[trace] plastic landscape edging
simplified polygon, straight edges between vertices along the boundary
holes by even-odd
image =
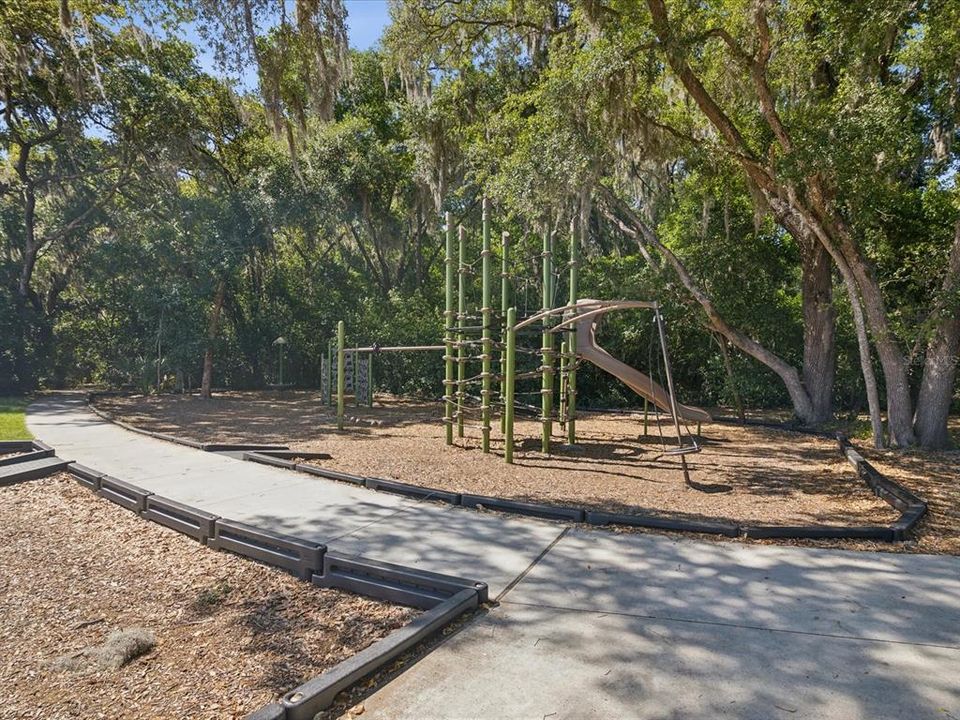
[[[445,600],[404,626],[313,679],[306,682],[284,696],[282,702],[283,714],[262,715],[258,717],[283,718],[287,720],[311,720],[317,713],[330,706],[340,692],[375,672],[402,653],[449,624],[461,615],[479,607],[478,593],[472,589],[464,589]]]
[[[286,446],[269,446],[250,444],[201,444],[170,436],[147,432],[117,421],[90,405],[92,411],[109,421],[136,432],[202,449],[219,448],[234,450],[248,449],[243,459],[303,472],[325,478],[364,486],[369,489],[394,493],[425,500],[434,500],[469,508],[483,507],[498,511],[558,521],[585,522],[595,525],[616,525],[737,537],[781,539],[863,539],[889,542],[905,539],[928,509],[926,503],[902,485],[884,476],[862,457],[842,434],[829,435],[819,431],[748,420],[746,424],[821,437],[834,437],[838,442],[840,451],[854,467],[859,478],[865,481],[875,494],[901,512],[900,518],[889,526],[854,526],[802,525],[782,526],[732,523],[724,521],[690,520],[650,515],[631,515],[588,510],[581,508],[514,501],[510,499],[451,492],[380,478],[368,478],[332,470],[306,463],[294,463],[286,458],[320,459],[326,453],[313,453],[291,450]],[[715,419],[720,422],[734,422],[725,418]]]
[[[739,525],[720,521],[698,520],[691,520],[643,514],[619,514],[595,511],[586,511],[585,522],[594,525],[605,525],[614,524],[677,531],[721,535],[731,537],[737,537],[740,533],[741,529]]]
[[[34,447],[33,441],[27,440],[15,440],[11,441],[0,441],[0,453],[22,453],[31,451]]]
[[[359,476],[326,469],[319,466],[299,463],[295,467],[296,470],[328,479],[340,481],[358,485],[365,485],[366,478]]]
[[[754,539],[851,539],[890,542],[894,540],[894,530],[887,526],[835,526],[815,525],[793,526],[751,525],[741,526],[744,537]]]
[[[226,550],[288,570],[302,579],[310,580],[314,573],[321,572],[323,567],[323,558],[326,548],[323,544],[275,532],[262,528],[227,519],[219,518],[214,522],[214,534],[206,541],[209,548]]]
[[[141,512],[141,516],[156,523],[190,536],[202,544],[207,544],[210,538],[214,536],[215,530],[215,523],[220,517],[164,497],[153,494],[146,497],[146,508]]]
[[[488,588],[486,583],[369,559],[361,556],[349,556],[330,550],[324,557],[322,573],[313,577],[314,584],[323,587],[344,589],[392,602],[398,602],[428,610],[466,588],[478,593],[479,602],[486,602],[488,598]]]
[[[9,466],[35,460],[51,457],[54,453],[44,450],[34,450],[4,458],[0,458],[0,467]]]
[[[840,451],[854,468],[858,476],[866,482],[876,495],[901,512],[900,517],[889,526],[893,541],[901,541],[907,538],[927,511],[927,503],[898,482],[882,474],[856,450],[845,435],[838,433],[836,437]]]
[[[575,522],[583,522],[585,511],[581,508],[576,508],[535,503],[520,502],[506,499],[468,494],[461,494],[461,503],[463,507],[475,508],[481,505],[486,508],[528,516],[557,520],[565,520]]]
[[[349,575],[405,585],[423,597],[428,593],[436,596],[436,601],[422,615],[356,654],[285,694],[282,703],[270,703],[247,715],[247,720],[307,720],[331,704],[338,693],[378,670],[404,652],[487,600],[488,588],[486,583],[373,560],[359,556],[349,557],[327,552],[324,545],[217,517],[196,508],[156,495],[80,464],[60,462],[85,485],[92,488],[104,480],[112,487],[127,493],[135,490],[143,493],[149,509],[139,515],[199,540],[192,523],[188,528],[184,522],[170,523],[163,521],[186,517],[212,523],[218,543],[208,542],[210,549],[226,549],[283,569],[291,569],[291,560],[298,550],[306,550],[295,568],[311,566],[310,579],[320,587],[338,587],[336,578]],[[373,585],[359,583],[356,592],[380,599],[384,597]],[[331,583],[327,586],[321,578],[329,572]],[[230,532],[232,542],[228,544],[223,530]],[[164,510],[163,518],[148,511]]]
[[[100,477],[99,486],[97,491],[98,495],[138,514],[145,510],[147,497],[153,494],[144,489],[108,475]]]
[[[79,483],[94,491],[99,490],[101,480],[105,474],[87,467],[78,463],[70,463],[66,470],[75,477]]]
[[[276,457],[259,452],[243,451],[242,460],[252,461],[267,465],[289,469],[296,469],[296,463],[291,460]]]
[[[453,492],[434,489],[427,487],[373,477],[367,477],[364,484],[368,489],[392,493],[420,499],[441,501],[454,505],[461,505],[461,494]]]
[[[11,485],[30,480],[41,479],[67,468],[68,463],[56,457],[42,457],[0,467],[0,486]]]

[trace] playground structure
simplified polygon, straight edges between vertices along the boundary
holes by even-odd
[[[339,322],[336,342],[331,341],[322,364],[322,395],[325,403],[337,403],[338,428],[343,430],[346,396],[353,394],[358,404],[372,405],[373,356],[381,352],[443,351],[444,370],[443,395],[446,444],[451,445],[470,428],[480,430],[482,452],[489,453],[497,409],[506,463],[513,463],[516,409],[540,412],[542,453],[550,453],[556,423],[569,446],[576,444],[577,394],[577,369],[586,360],[619,379],[644,400],[644,434],[649,429],[648,414],[652,405],[665,455],[678,455],[689,484],[685,454],[700,451],[693,434],[681,426],[687,422],[706,423],[712,419],[706,411],[677,402],[661,309],[656,301],[579,299],[580,228],[576,220],[570,221],[567,303],[555,306],[558,275],[554,267],[554,233],[544,228],[541,253],[532,257],[541,259],[540,310],[518,318],[510,269],[512,258],[509,232],[500,233],[500,309],[496,314],[493,307],[494,278],[490,202],[483,199],[480,263],[481,307],[468,310],[468,280],[475,263],[467,263],[467,230],[460,224],[455,231],[450,211],[445,214],[445,286],[444,341],[442,345],[346,347],[344,322]],[[665,378],[666,388],[650,376],[618,360],[596,343],[596,327],[604,314],[631,309],[652,311],[659,350],[654,357]],[[676,433],[676,447],[666,448],[659,420],[660,412],[667,413]],[[517,340],[532,335],[540,335],[540,347],[524,347]],[[538,405],[523,403],[517,397],[524,394],[541,396]],[[536,383],[536,389],[518,392],[518,383]],[[479,395],[470,391],[479,386]]]

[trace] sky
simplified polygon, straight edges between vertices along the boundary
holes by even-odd
[[[366,50],[376,45],[384,29],[390,20],[387,5],[387,0],[345,0],[344,4],[347,10],[348,37],[351,47],[360,50]]]
[[[366,50],[377,46],[384,29],[389,23],[389,13],[387,0],[344,0],[344,5],[347,11],[348,40],[351,48],[358,50]],[[216,76],[221,76],[222,72],[215,63],[212,50],[200,36],[195,26],[189,25],[184,28],[183,37],[194,45],[197,51],[197,61],[202,70]],[[256,71],[251,67],[239,80],[239,86],[252,91],[257,86]]]

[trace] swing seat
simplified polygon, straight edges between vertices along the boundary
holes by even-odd
[[[701,452],[701,448],[698,444],[694,443],[693,444],[664,450],[658,457],[671,456],[679,456],[697,453]]]

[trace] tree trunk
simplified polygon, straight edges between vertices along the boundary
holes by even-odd
[[[836,366],[835,338],[836,334],[836,313],[833,305],[832,266],[829,255],[821,245],[817,244],[805,250],[802,259],[802,302],[804,333],[803,381],[811,400],[813,425],[831,420],[833,412],[832,398]]]
[[[704,310],[712,326],[741,351],[757,360],[777,374],[785,386],[797,417],[805,424],[812,424],[814,420],[813,404],[797,369],[744,333],[731,326],[716,309],[711,298],[694,279],[678,257],[657,238],[656,234],[627,206],[607,189],[600,187],[605,198],[616,205],[628,219],[632,228],[609,210],[606,216],[613,221],[627,234],[655,249],[674,270],[684,286]]]
[[[960,349],[960,318],[954,318],[937,329],[934,337],[928,346],[917,404],[915,423],[916,432],[920,445],[926,449],[943,449],[950,446],[950,437],[947,423],[954,393],[958,349]]]
[[[960,285],[960,221],[956,223],[955,236],[949,259],[938,308],[933,317],[936,324],[927,347],[924,368],[917,402],[914,426],[920,445],[927,449],[942,449],[951,445],[947,423],[954,393],[958,355],[960,351],[960,300],[957,296]]]
[[[221,314],[224,303],[226,291],[226,280],[220,280],[216,290],[208,326],[207,339],[207,344],[204,356],[202,380],[201,385],[201,397],[208,400],[211,396],[213,369],[214,345],[218,334]]]

